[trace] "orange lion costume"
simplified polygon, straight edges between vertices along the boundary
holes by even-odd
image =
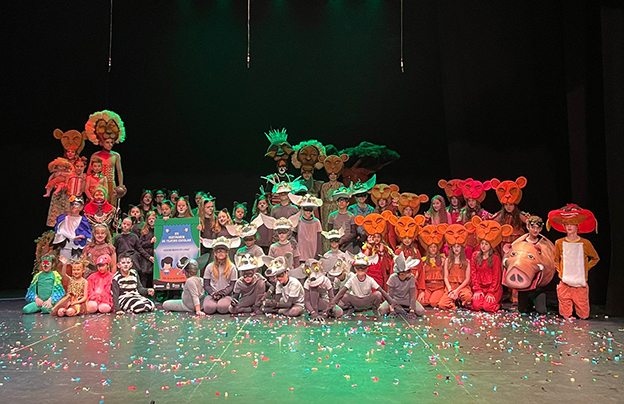
[[[383,215],[389,225],[393,226],[396,237],[400,242],[394,251],[395,255],[399,255],[401,251],[406,259],[412,257],[421,259],[421,255],[418,248],[414,242],[420,226],[424,225],[425,221],[425,217],[421,215],[413,217],[406,216],[398,217],[386,210]],[[425,279],[422,261],[417,266],[409,268],[414,276],[417,292],[417,298],[421,293],[424,297],[425,287]]]
[[[446,292],[439,301],[439,308],[443,310],[454,310],[456,307],[456,301],[460,301],[462,306],[466,307],[470,305],[473,296],[470,286],[470,273],[467,274],[467,265],[463,266],[457,263],[447,261],[445,274],[448,284]],[[445,241],[451,250],[454,245],[460,245],[465,248],[469,234],[475,231],[474,225],[470,222],[465,225],[455,223],[448,226],[444,234]],[[468,284],[464,285],[465,281]]]
[[[424,295],[420,301],[423,306],[429,305],[436,308],[445,292],[445,288],[443,272],[444,264],[444,258],[440,251],[444,240],[444,234],[448,228],[448,224],[443,223],[436,225],[431,224],[423,227],[419,226],[418,235],[420,243],[426,251],[422,261],[425,285]],[[432,253],[432,245],[436,246],[435,251]]]
[[[513,230],[512,226],[506,224],[502,225],[493,220],[482,220],[477,217],[473,217],[472,220],[479,243],[485,240],[490,244],[490,249],[488,259],[483,259],[481,249],[474,252],[471,261],[471,275],[473,296],[472,305],[472,310],[483,310],[489,312],[493,312],[499,309],[503,291],[502,288],[501,277],[502,273],[500,257],[496,254],[495,249],[501,242],[503,238],[510,235]]]
[[[386,283],[393,270],[394,262],[394,256],[392,250],[383,241],[381,236],[384,232],[386,228],[386,219],[381,215],[377,213],[372,213],[364,217],[359,215],[355,217],[355,222],[358,226],[362,226],[365,231],[369,236],[369,241],[363,244],[362,249],[362,253],[368,256],[378,255],[378,259],[377,263],[370,265],[367,273],[386,291],[388,287]]]

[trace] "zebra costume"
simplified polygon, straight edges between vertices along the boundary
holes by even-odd
[[[154,311],[155,307],[154,303],[149,299],[145,297],[148,293],[148,289],[142,286],[138,273],[135,269],[130,269],[127,277],[123,275],[119,271],[113,276],[111,288],[112,291],[114,312],[121,310],[136,313]]]

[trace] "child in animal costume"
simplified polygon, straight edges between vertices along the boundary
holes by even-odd
[[[488,220],[492,218],[491,214],[480,206],[486,196],[486,191],[491,189],[491,181],[482,182],[469,178],[458,182],[457,186],[461,191],[463,197],[466,202],[466,206],[461,210],[458,223],[465,224],[471,222],[473,217],[478,217],[483,220]],[[470,233],[466,245],[466,254],[469,259],[478,248],[478,241],[475,233]]]
[[[91,227],[87,219],[81,215],[84,205],[84,201],[80,198],[72,196],[69,198],[70,206],[69,214],[60,215],[57,219],[57,223],[55,227],[55,231],[54,244],[60,246],[60,255],[66,258],[68,262],[73,259],[78,259],[82,257],[83,249],[92,238]],[[69,268],[62,270],[67,273]]]
[[[31,314],[39,312],[46,314],[50,313],[52,309],[65,295],[65,291],[62,285],[62,277],[55,269],[57,259],[54,254],[46,254],[41,257],[39,265],[39,271],[34,275],[26,294],[25,299],[27,303],[23,308],[23,314]]]
[[[89,139],[93,144],[101,146],[102,150],[97,152],[92,155],[92,159],[96,156],[102,160],[103,168],[102,170],[107,179],[108,192],[111,204],[115,205],[117,200],[125,191],[123,184],[123,173],[121,163],[121,158],[119,153],[112,151],[113,145],[121,143],[125,140],[126,136],[124,125],[119,115],[111,111],[103,110],[91,114],[85,126],[85,131]],[[117,176],[118,184],[115,181]]]
[[[343,258],[345,257],[345,253],[339,249],[340,244],[340,240],[344,234],[344,228],[335,229],[328,231],[322,231],[321,233],[325,239],[329,242],[330,247],[328,251],[324,253],[324,258],[329,258],[334,257]]]
[[[207,314],[213,314],[218,311],[221,314],[227,314],[232,301],[232,293],[236,282],[239,277],[237,269],[235,265],[228,256],[228,251],[240,245],[240,238],[237,237],[233,238],[219,237],[213,240],[204,239],[203,243],[205,247],[213,250],[214,259],[206,268],[204,272],[204,288],[207,294],[203,301],[204,312]]]
[[[87,262],[80,260],[75,260],[70,263],[72,270],[72,275],[68,282],[67,294],[55,305],[51,312],[51,315],[60,317],[69,316],[83,315],[87,313],[87,307],[86,303],[88,296],[88,282],[83,276],[85,271]]]
[[[297,250],[300,261],[304,261],[308,259],[314,258],[322,254],[322,227],[320,221],[313,214],[315,210],[322,206],[322,200],[308,194],[301,196],[289,194],[289,197],[293,203],[301,208],[300,216],[293,229],[297,235]]]
[[[245,313],[250,313],[253,315],[262,313],[261,307],[266,287],[266,279],[255,271],[263,265],[262,256],[258,257],[248,253],[236,256],[238,271],[240,275],[234,286],[233,293],[233,298],[228,311],[233,315]]]
[[[420,243],[425,250],[425,253],[422,258],[425,283],[425,290],[421,300],[419,299],[423,306],[438,307],[440,300],[445,293],[444,274],[445,256],[440,252],[444,239],[444,234],[448,226],[447,224],[442,224],[434,225],[430,224],[419,228],[418,235]]]
[[[513,229],[511,225],[501,225],[497,222],[493,220],[487,220],[483,221],[477,217],[473,217],[471,223],[474,225],[476,234],[479,241],[479,250],[474,252],[471,261],[471,276],[473,297],[471,309],[479,311],[482,310],[489,312],[493,312],[499,309],[503,291],[501,280],[502,277],[501,260],[495,249],[501,242],[503,237],[508,236],[512,233]]]
[[[418,316],[424,315],[425,311],[422,305],[416,299],[416,291],[415,284],[411,270],[420,264],[420,259],[413,257],[406,259],[402,253],[395,257],[394,272],[389,278],[387,282],[389,295],[395,303],[394,310],[395,314],[403,314],[410,319],[414,319]],[[380,315],[388,315],[391,311],[390,302],[386,301],[381,304],[379,311]]]
[[[419,210],[421,205],[429,200],[428,196],[423,194],[419,195],[409,192],[399,193],[394,191],[391,195],[391,199],[397,201],[398,205],[398,214],[394,213],[395,216],[406,217],[415,217]],[[389,221],[387,225],[383,238],[394,251],[401,243],[401,238],[397,239],[397,234],[394,230],[394,225]],[[384,211],[392,215],[392,210],[388,209]]]
[[[348,211],[349,200],[351,196],[349,188],[342,187],[336,191],[332,191],[329,196],[332,200],[337,201],[338,209],[329,215],[327,227],[328,230],[338,229],[342,228],[344,232],[340,242],[340,250],[345,252],[348,251],[352,253],[354,252],[356,247],[355,242],[357,235],[357,226],[354,220],[355,216]]]
[[[155,292],[153,288],[144,288],[141,283],[139,275],[136,269],[132,268],[133,264],[132,258],[129,253],[123,253],[119,255],[117,264],[118,270],[112,279],[111,288],[114,312],[118,315],[124,314],[125,312],[136,313],[150,312],[156,309],[154,303],[147,296],[153,296]]]
[[[288,218],[282,217],[278,219],[261,215],[263,222],[268,228],[272,230],[277,237],[277,241],[270,246],[268,255],[274,258],[281,256],[285,256],[287,253],[291,254],[291,258],[294,266],[298,266],[300,262],[296,239],[292,238],[292,228],[297,225],[299,218],[299,214],[298,213]]]
[[[347,210],[355,216],[359,215],[364,217],[371,213],[374,213],[374,207],[366,203],[368,195],[367,194],[376,182],[376,175],[373,175],[369,180],[364,183],[359,182],[350,184],[350,193],[356,199],[356,203],[349,206]],[[362,244],[367,240],[367,235],[362,226],[357,226],[357,236],[355,241],[358,247],[361,248]]]
[[[227,225],[226,228],[231,236],[238,237],[243,241],[244,245],[237,250],[235,255],[238,256],[249,254],[256,257],[260,257],[264,254],[263,249],[256,244],[258,237],[257,233],[259,226],[263,225],[262,216],[257,216],[251,223],[240,225]]]
[[[101,312],[99,313],[107,313],[111,311],[113,306],[111,287],[113,274],[110,270],[111,257],[106,254],[102,254],[97,258],[96,263],[97,271],[91,274],[87,279],[89,287],[88,292],[87,309],[89,313]]]
[[[405,216],[398,218],[387,210],[383,215],[389,223],[393,225],[396,236],[400,243],[394,251],[395,256],[401,254],[406,258],[418,258],[419,264],[410,268],[416,287],[416,297],[419,302],[423,300],[425,291],[425,279],[424,270],[419,249],[414,242],[417,236],[418,228],[424,225],[425,219],[424,215],[416,215],[415,217]]]
[[[369,240],[362,246],[362,254],[371,257],[378,256],[374,263],[370,263],[367,271],[367,275],[375,280],[377,284],[381,285],[383,290],[387,290],[387,281],[392,272],[394,261],[394,254],[390,247],[383,241],[382,236],[386,227],[386,219],[381,215],[377,213],[372,213],[365,217],[357,216],[355,219],[356,224],[361,225],[369,236]],[[390,214],[389,211],[386,215]]]
[[[503,237],[499,250],[501,256],[510,250],[512,243],[521,236],[526,233],[526,221],[531,215],[525,212],[521,212],[518,206],[522,197],[522,189],[526,186],[527,182],[526,178],[521,176],[514,181],[508,180],[502,182],[495,178],[491,180],[492,189],[496,191],[497,197],[502,206],[500,211],[496,213],[492,219],[497,221],[501,224],[508,224],[512,226],[513,230],[512,234]]]
[[[86,181],[85,186],[85,192],[88,202],[93,199],[93,193],[98,186],[104,187],[104,189],[108,189],[108,179],[102,174],[103,163],[102,159],[98,156],[94,156],[91,160],[87,173]]]
[[[260,193],[256,194],[256,198],[252,210],[252,222],[258,218],[262,214],[269,216],[272,208],[268,197],[262,188],[260,188]],[[263,222],[258,226],[257,233],[258,237],[256,244],[261,247],[265,255],[268,254],[269,249],[273,239],[273,233]]]
[[[328,156],[322,160],[326,172],[329,179],[329,181],[322,184],[321,189],[320,197],[323,202],[321,209],[321,218],[320,218],[322,226],[325,231],[329,230],[328,227],[328,223],[329,215],[338,209],[337,201],[333,200],[330,195],[330,192],[334,192],[343,187],[344,187],[344,183],[337,181],[344,167],[344,163],[349,159],[348,155],[343,154],[341,155],[332,155]],[[323,250],[327,250],[328,244],[326,243]]]
[[[199,275],[199,267],[197,261],[194,259],[189,259],[181,264],[181,269],[183,269],[187,277],[187,279],[184,284],[181,299],[177,300],[168,300],[163,302],[162,309],[167,311],[186,312],[193,312],[199,316],[204,316],[205,314],[202,310],[202,305],[204,297],[204,286],[203,279]]]
[[[52,195],[46,224],[51,227],[55,227],[56,219],[62,214],[68,214],[69,208],[68,195],[62,191],[68,179],[72,173],[73,166],[67,159],[59,157],[48,164],[48,169],[51,174],[45,187],[46,193],[42,196],[47,197]]]
[[[107,191],[103,186],[99,186],[94,189],[92,196],[94,197],[86,204],[84,211],[85,216],[91,225],[94,226],[101,223],[110,226],[115,218],[115,209],[108,201],[108,196]]]
[[[561,280],[557,287],[557,294],[559,302],[559,313],[566,318],[571,317],[574,309],[578,317],[585,319],[590,316],[588,277],[588,271],[599,262],[598,254],[590,241],[579,236],[579,233],[589,233],[597,229],[596,220],[592,212],[575,204],[569,204],[561,208],[548,213],[547,227],[552,226],[555,230],[566,233],[566,237],[556,240],[554,260],[557,271]]]
[[[454,310],[456,307],[456,302],[460,302],[463,307],[469,307],[472,299],[472,292],[470,286],[470,275],[471,271],[470,262],[465,253],[465,245],[467,241],[468,234],[474,232],[474,227],[471,222],[465,225],[455,223],[448,226],[444,234],[444,237],[449,248],[449,255],[446,261],[444,269],[444,281],[446,288],[446,292],[439,301],[439,308],[443,310]]]
[[[274,299],[264,301],[263,311],[268,314],[281,314],[290,317],[296,317],[302,315],[304,310],[305,294],[302,284],[294,277],[290,277],[289,273],[292,262],[290,254],[285,254],[287,255],[275,258],[264,256],[263,260],[267,268],[266,272],[267,276],[275,276],[277,280]]]
[[[555,291],[558,280],[555,276],[554,252],[555,248],[554,244],[540,233],[544,225],[543,220],[537,216],[532,216],[527,219],[526,225],[528,233],[520,237],[512,243],[511,248],[505,255],[503,261],[503,285],[518,290],[518,310],[523,313],[530,312],[534,308],[539,313],[544,315],[547,311],[547,293]]]
[[[331,266],[335,260],[323,258],[320,262],[314,259],[308,259],[299,267],[292,270],[290,275],[299,279],[301,277],[305,279],[303,286],[304,289],[305,307],[310,317],[313,322],[324,322],[326,318],[325,313],[329,316],[337,318],[342,317],[343,311],[338,305],[329,308],[329,303],[334,297],[334,289],[331,280],[327,277],[325,268]],[[296,272],[300,272],[299,276]]]
[[[344,311],[346,315],[350,316],[355,312],[372,310],[374,316],[378,316],[382,298],[384,298],[390,303],[390,312],[394,311],[395,302],[391,298],[372,277],[368,276],[367,273],[369,266],[376,263],[377,259],[376,255],[370,257],[360,253],[354,256],[347,252],[347,258],[351,265],[356,271],[356,276],[348,280],[345,284],[329,303],[330,308],[335,306],[337,302],[342,302],[340,306]]]
[[[293,187],[293,183],[283,182],[277,183],[273,186],[273,195],[278,196],[278,201],[271,210],[270,216],[276,219],[284,217],[288,218],[298,213],[299,209],[296,205],[292,204],[289,198],[289,193],[296,191]]]
[[[321,260],[323,268],[328,268],[327,275],[332,282],[335,296],[350,278],[354,277],[356,275],[351,271],[351,267],[346,257],[347,256],[338,257],[340,256],[332,256],[330,257],[325,257]],[[342,303],[338,302],[338,306]]]
[[[447,210],[451,217],[451,223],[458,223],[460,220],[460,216],[462,207],[463,199],[461,188],[459,186],[460,179],[453,179],[448,181],[441,179],[438,183],[439,187],[444,190],[449,202]]]
[[[276,205],[280,203],[280,196],[275,194],[272,190],[274,185],[283,182],[291,183],[294,177],[290,174],[287,173],[289,159],[294,150],[287,139],[288,135],[285,129],[280,130],[271,130],[265,134],[270,143],[265,156],[269,157],[275,161],[277,169],[277,172],[262,178],[267,179],[266,190],[272,205]]]

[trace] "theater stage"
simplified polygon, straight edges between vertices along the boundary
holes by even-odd
[[[399,318],[374,321],[364,316],[332,322],[322,326],[311,324],[304,320],[260,317],[234,319],[228,316],[194,317],[184,314],[158,312],[144,315],[101,315],[73,318],[54,318],[48,315],[21,315],[22,301],[1,301],[0,307],[0,394],[4,403],[193,403],[216,402],[245,403],[368,403],[433,403],[468,402],[491,403],[520,402],[534,403],[621,402],[624,389],[624,360],[621,353],[624,340],[624,320],[606,318],[567,322],[555,316],[526,316],[504,311],[494,315],[468,312],[449,313],[428,309],[425,318],[409,322]]]

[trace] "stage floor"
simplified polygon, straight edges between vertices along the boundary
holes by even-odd
[[[54,318],[48,315],[21,315],[22,301],[1,301],[0,311],[0,401],[7,403],[168,403],[199,403],[224,401],[234,403],[415,403],[477,402],[482,403],[526,402],[531,403],[621,403],[624,392],[624,359],[622,353],[624,338],[624,319],[598,319],[567,322],[553,316],[522,316],[514,312],[503,312],[493,315],[468,312],[451,313],[428,309],[425,318],[409,322],[399,319],[370,320],[365,315],[318,326],[301,319],[257,317],[234,319],[228,316],[193,317],[186,314],[158,312],[144,315],[101,315],[73,318]]]

